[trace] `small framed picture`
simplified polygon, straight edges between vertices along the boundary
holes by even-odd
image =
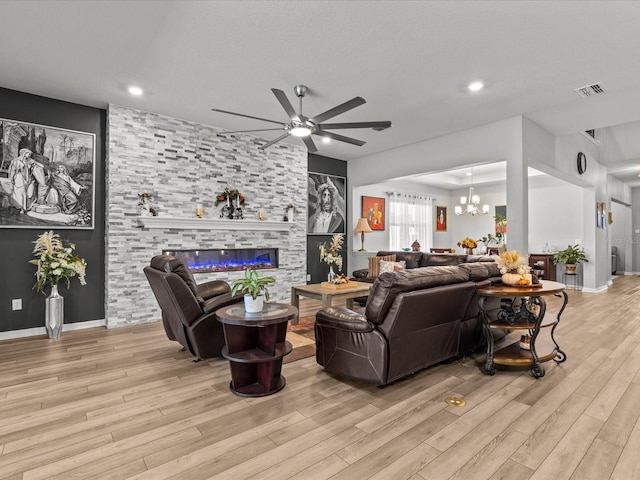
[[[602,203],[596,203],[596,224],[597,228],[604,229],[605,227],[606,205],[605,201]]]
[[[366,218],[371,229],[375,231],[381,231],[385,230],[385,220],[386,215],[385,206],[385,198],[362,196],[362,217]]]
[[[436,232],[447,232],[447,207],[443,206],[436,206]]]

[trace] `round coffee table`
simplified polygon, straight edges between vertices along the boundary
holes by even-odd
[[[230,391],[242,397],[256,397],[269,395],[277,392],[286,386],[286,379],[281,373],[283,358],[292,351],[292,344],[285,339],[288,321],[298,317],[298,309],[287,304],[265,303],[261,313],[246,313],[243,302],[222,308],[216,311],[216,316],[223,325],[226,346],[222,350],[223,357],[229,360],[231,373]]]

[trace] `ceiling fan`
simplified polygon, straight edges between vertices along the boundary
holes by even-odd
[[[264,144],[260,148],[265,149],[291,135],[302,138],[309,152],[316,152],[317,149],[311,137],[312,134],[325,138],[359,146],[365,145],[363,141],[327,131],[328,130],[345,129],[368,128],[379,131],[392,127],[390,121],[357,122],[343,123],[323,123],[323,122],[348,111],[365,103],[364,98],[356,97],[350,100],[311,118],[304,116],[302,112],[302,99],[309,90],[306,85],[295,85],[294,91],[299,100],[299,112],[296,112],[283,91],[272,87],[272,91],[290,119],[288,123],[243,114],[219,109],[211,109],[214,111],[272,123],[279,124],[280,128],[258,129],[228,132],[223,134],[230,134],[269,131],[285,131],[281,136]]]

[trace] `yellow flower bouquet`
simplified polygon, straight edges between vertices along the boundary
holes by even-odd
[[[471,238],[467,237],[465,237],[465,238],[456,244],[460,247],[474,249],[478,247],[477,241]]]

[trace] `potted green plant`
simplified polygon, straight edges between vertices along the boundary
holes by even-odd
[[[588,261],[582,246],[576,245],[568,245],[568,247],[555,253],[553,257],[553,264],[563,263],[566,267],[566,273],[569,275],[575,275],[576,273],[577,264],[581,262],[587,263]]]
[[[269,294],[267,286],[276,282],[275,278],[271,277],[259,277],[257,271],[253,269],[246,269],[244,278],[234,281],[232,286],[231,293],[233,297],[239,290],[244,294],[245,308],[247,313],[254,313],[261,312],[263,307],[264,299],[269,300]]]

